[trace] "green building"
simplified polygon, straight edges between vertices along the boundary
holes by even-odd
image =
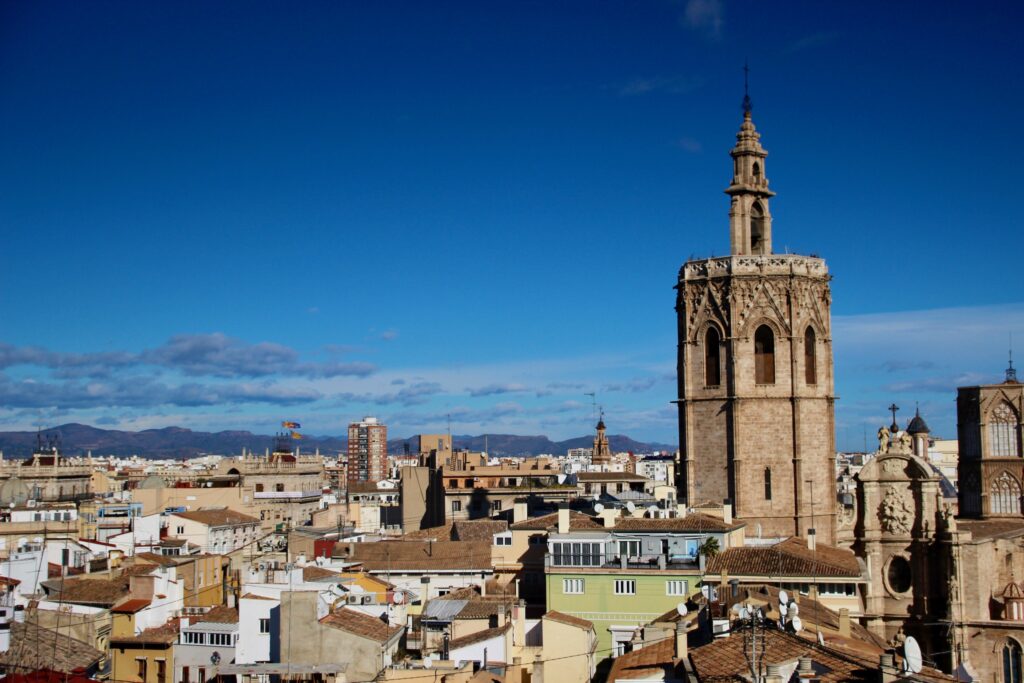
[[[662,518],[617,516],[617,511],[606,511],[600,516],[584,521],[562,509],[557,529],[549,531],[545,568],[547,608],[591,621],[597,630],[598,642],[597,660],[621,654],[639,627],[672,609],[701,589],[704,562],[696,550],[708,537],[716,538],[720,549],[743,545],[743,524],[703,514]]]

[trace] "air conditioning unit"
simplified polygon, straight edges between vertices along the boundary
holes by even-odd
[[[366,596],[362,596],[362,604],[365,605],[369,605],[373,604],[373,596],[371,595],[364,595]]]
[[[26,501],[26,506],[29,508],[35,508],[37,504],[36,500],[32,499],[30,499]]]

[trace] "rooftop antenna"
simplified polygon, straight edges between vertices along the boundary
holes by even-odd
[[[744,70],[744,96],[742,106],[745,116],[749,116],[752,112],[752,102],[749,96],[749,67],[747,62],[745,59]]]
[[[596,392],[585,392],[584,395],[591,397],[592,403],[592,420],[597,417]]]
[[[1012,332],[1009,332],[1009,364],[1005,374],[1006,378],[1006,382],[1018,382],[1016,370],[1013,366],[1012,351],[1013,351]]]

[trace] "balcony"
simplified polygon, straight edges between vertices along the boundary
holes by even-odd
[[[656,554],[652,555],[626,556],[615,554],[566,554],[554,555],[549,553],[545,557],[545,568],[599,568],[649,570],[682,569],[699,569],[699,564],[697,556]]]
[[[312,500],[321,498],[321,490],[307,490],[305,491],[258,491],[253,493],[254,499],[275,499],[298,500]]]

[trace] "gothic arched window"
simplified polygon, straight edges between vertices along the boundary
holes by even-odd
[[[1004,471],[997,478],[992,481],[990,488],[990,497],[989,506],[991,514],[1021,514],[1021,488],[1016,479]]]
[[[1022,679],[1022,650],[1020,644],[1016,641],[1012,639],[1007,639],[1002,649],[1003,667],[1003,683],[1021,683]]]
[[[772,477],[770,468],[764,468],[764,499],[770,501],[772,498]]]
[[[817,384],[816,369],[816,336],[813,328],[808,327],[804,336],[804,358],[805,382],[808,386]]]
[[[753,175],[755,179],[759,179],[761,175],[761,171],[759,163],[755,161],[753,164]]]
[[[771,328],[767,325],[763,325],[757,328],[754,337],[755,367],[755,383],[760,384],[775,384],[775,356],[774,335]]]
[[[751,223],[750,221],[751,249],[753,253],[760,253],[762,249],[765,236],[765,219],[763,207],[760,202],[754,202],[751,207],[750,211]]]
[[[719,386],[721,377],[720,358],[720,336],[716,328],[710,326],[706,333],[704,343],[704,355],[705,385],[709,387]]]
[[[1003,401],[992,410],[989,420],[989,455],[996,457],[1013,457],[1019,455],[1018,440],[1018,430],[1019,424],[1015,411],[1007,402]]]

